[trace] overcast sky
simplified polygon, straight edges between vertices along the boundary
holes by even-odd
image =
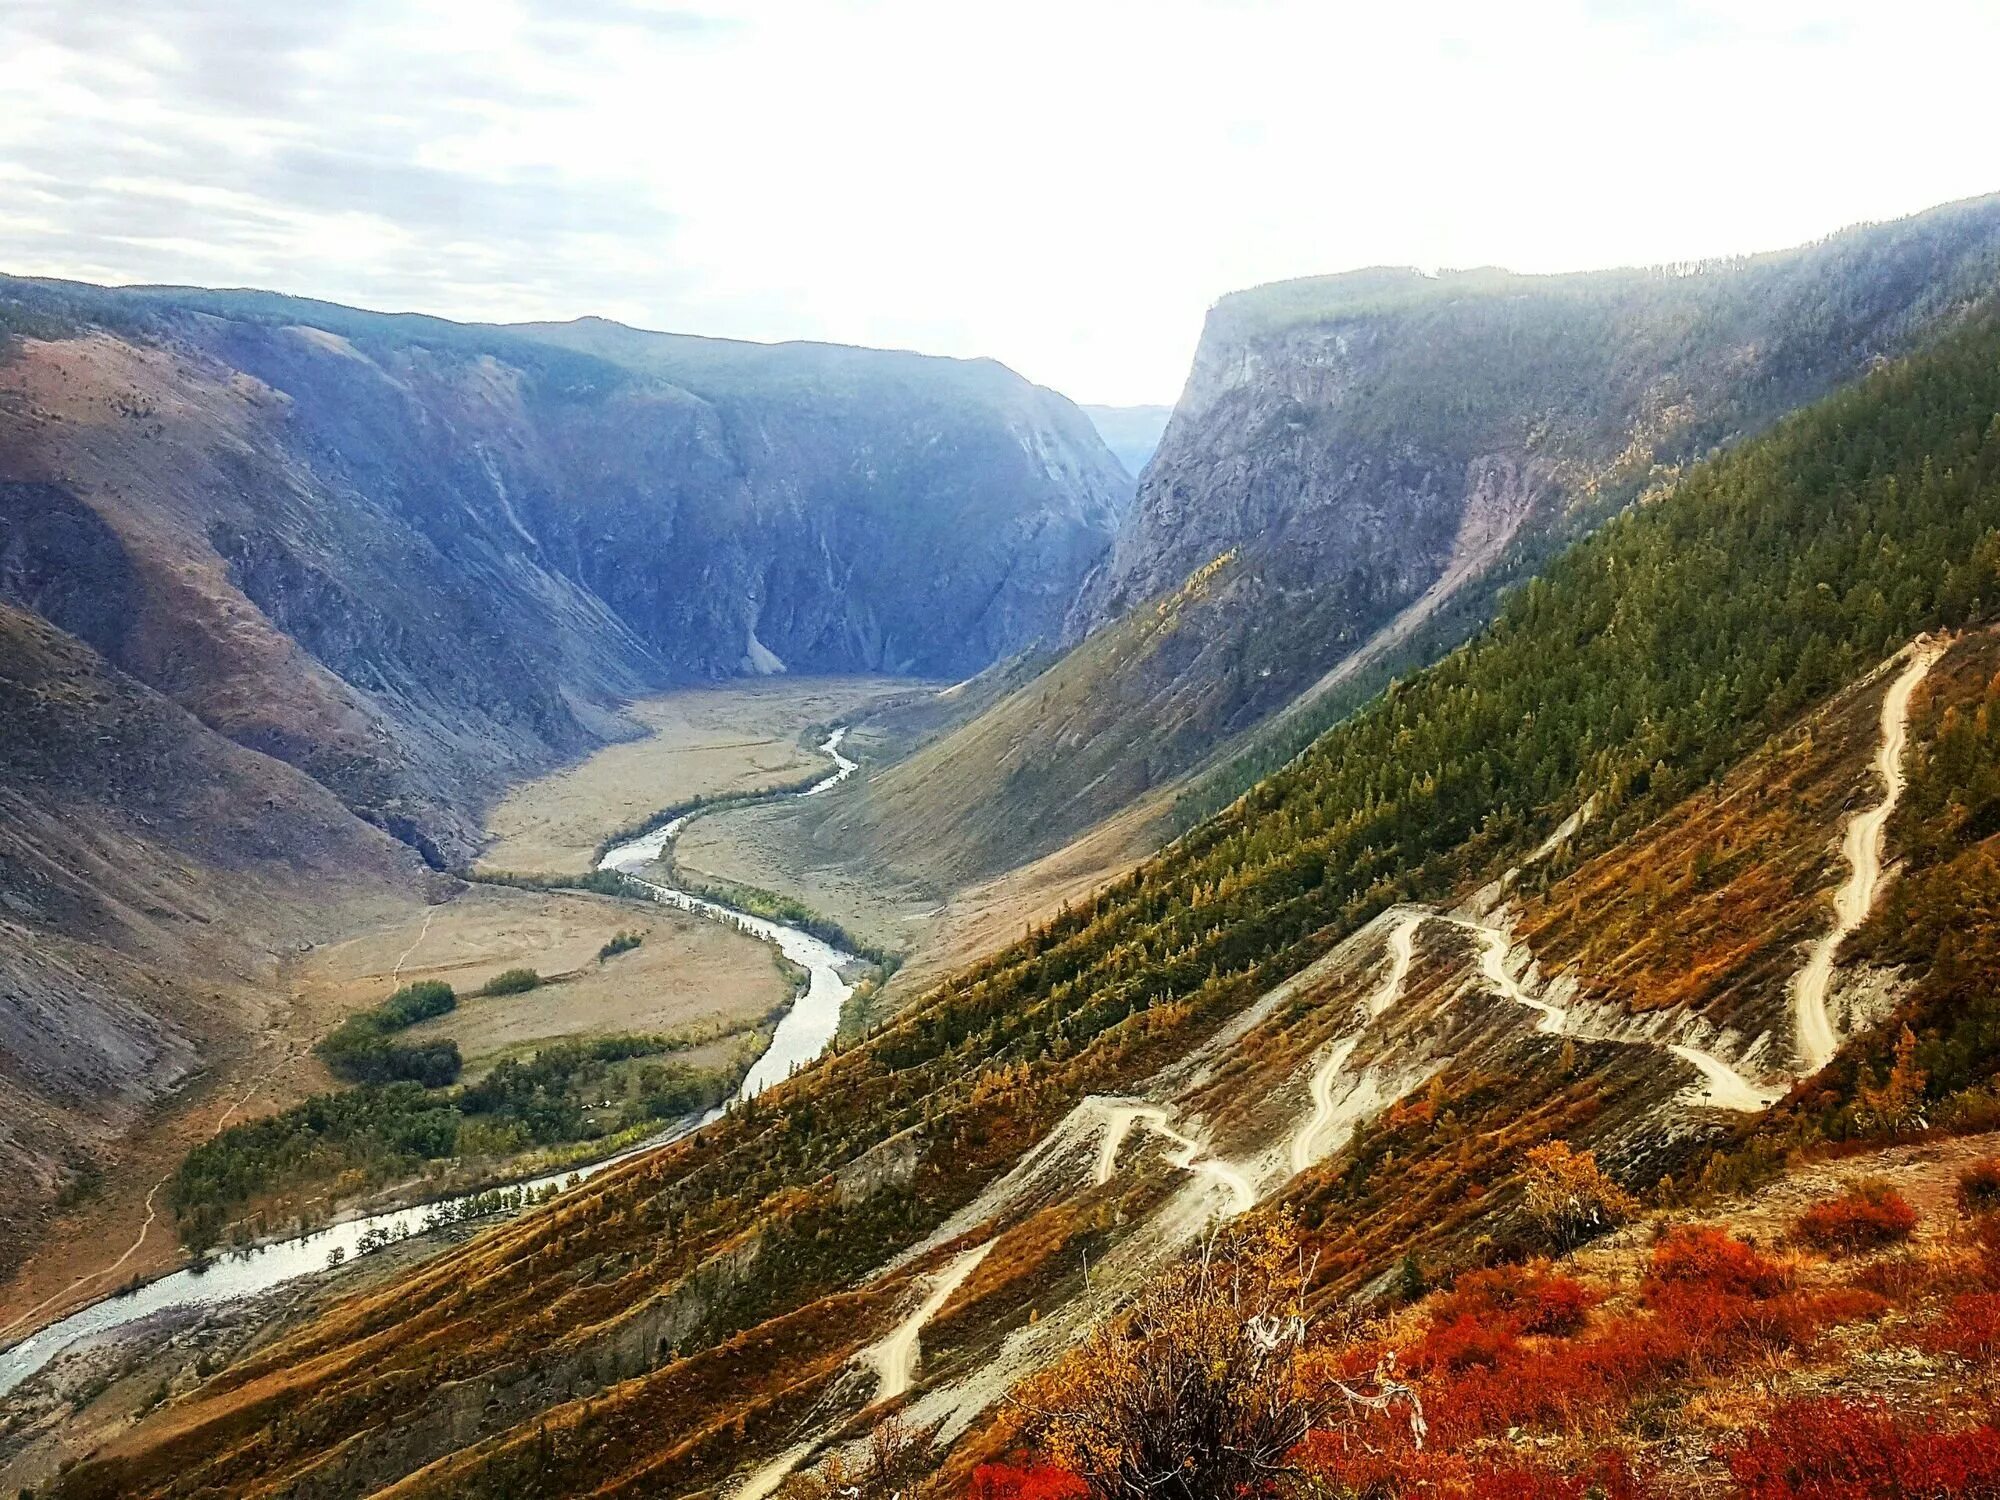
[[[615,0],[0,0],[0,270],[101,280],[264,286],[369,306],[496,320],[603,314],[644,326],[763,339],[808,337],[994,357],[1083,401],[1172,401],[1209,303],[1243,285],[1372,263],[1568,269],[1781,247],[1845,225],[2000,188],[1997,0],[1549,0],[1545,3],[1105,3],[1101,0],[774,0],[681,7]]]

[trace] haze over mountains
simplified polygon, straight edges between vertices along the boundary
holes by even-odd
[[[1172,412],[1172,407],[1154,405],[1123,407],[1085,405],[1083,409],[1127,472],[1137,478],[1156,449]]]
[[[1520,576],[1570,538],[1686,465],[1949,326],[2000,272],[2000,199],[1979,199],[1892,224],[1854,229],[1798,250],[1690,268],[1550,277],[1374,270],[1279,284],[1225,297],[1210,314],[1187,386],[1106,560],[1092,572],[1066,619],[1067,654],[969,724],[871,783],[856,807],[822,810],[821,842],[861,840],[888,862],[945,879],[980,876],[1047,852],[1110,813],[1172,782],[1336,673],[1360,689],[1334,700],[1337,714],[1400,670],[1452,647],[1487,615],[1498,582]],[[1251,762],[1267,773],[1332,719],[1305,709],[1307,728]],[[1249,785],[1238,775],[1201,805],[1210,811]],[[940,810],[949,807],[953,831],[939,839]]]
[[[902,1419],[953,1494],[981,1463],[1074,1459],[1033,1412],[1002,1400],[1147,1289],[1218,1219],[1297,1236],[1301,1307],[1344,1329],[1482,1267],[1575,1247],[1537,1218],[1522,1154],[1555,1141],[1593,1152],[1631,1215],[1774,1179],[1789,1153],[1874,1150],[1919,1132],[1993,1129],[2000,875],[2000,196],[1739,261],[1556,277],[1376,269],[1261,286],[1217,303],[1172,416],[1079,407],[989,361],[647,333],[598,320],[485,328],[259,294],[0,280],[0,1132],[8,1220],[25,1224],[214,1062],[257,1045],[260,986],[374,905],[457,898],[499,794],[633,732],[620,707],[664,687],[789,673],[898,675],[923,688],[881,710],[855,776],[758,812],[792,856],[947,897],[1074,849],[1122,815],[1148,859],[1010,930],[765,1095],[528,1213],[234,1342],[224,1362],[143,1365],[164,1392],[55,1484],[62,1497],[764,1495]],[[1587,1432],[1707,1485],[1718,1445],[1655,1439],[1640,1402],[1707,1421],[1709,1390],[1658,1377]],[[1670,1375],[1819,1389],[1834,1355],[1755,1321],[1749,1344],[1703,1345]],[[1575,1408],[1437,1429],[1468,1467],[1539,1421],[1576,1446]],[[1828,933],[1829,985],[1800,1000],[1802,953]],[[1416,1371],[1441,1394],[1493,1352]],[[1843,880],[1869,897],[1831,927]],[[1841,1045],[1823,1072],[1806,1021]],[[1938,1231],[1936,1263],[1974,1253]]]
[[[23,650],[12,653],[0,867],[8,873],[6,1039],[10,1088],[8,1222],[76,1177],[76,1140],[106,1142],[157,1097],[257,1029],[242,1004],[221,1002],[210,965],[267,986],[270,958],[333,929],[311,919],[312,886],[350,870],[357,901],[374,881],[415,882],[418,868],[384,833],[440,868],[471,863],[482,813],[509,783],[633,731],[613,710],[643,690],[746,673],[888,671],[953,679],[1057,633],[1085,573],[1102,559],[1131,485],[1077,409],[994,364],[814,345],[767,347],[648,334],[597,322],[513,331],[367,313],[267,295],[0,281],[0,595]],[[252,886],[275,861],[294,905],[265,924]],[[50,1006],[69,1010],[61,1058],[47,1056]],[[116,775],[82,775],[115,747]]]
[[[606,708],[643,686],[773,671],[883,671],[959,678],[1058,630],[1084,573],[1101,559],[1130,487],[1078,410],[995,365],[825,346],[757,346],[643,333],[599,323],[501,330],[363,313],[260,294],[131,291],[12,282],[0,289],[16,339],[5,375],[3,593],[61,625],[231,738],[291,761],[441,864],[463,863],[474,841],[466,818],[507,779],[575,755],[607,734]]]

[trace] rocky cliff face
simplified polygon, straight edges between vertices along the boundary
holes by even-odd
[[[259,1044],[281,955],[329,935],[370,902],[411,902],[424,888],[420,862],[456,868],[477,852],[481,811],[506,784],[627,731],[616,704],[648,688],[749,672],[863,670],[961,677],[1058,630],[1082,578],[1104,553],[1131,485],[1077,409],[996,365],[825,347],[769,348],[647,335],[601,323],[509,331],[377,315],[258,294],[128,291],[0,280],[0,1178],[0,1272],[49,1200],[198,1073]]]
[[[815,346],[754,346],[645,334],[599,322],[504,331],[368,313],[258,294],[132,291],[0,282],[0,316],[12,331],[0,380],[0,594],[62,625],[232,739],[296,765],[437,864],[471,853],[478,809],[507,779],[577,753],[616,731],[610,706],[647,686],[748,672],[863,670],[961,676],[1058,629],[1081,580],[1105,550],[1130,484],[1077,409],[994,364]]]
[[[1211,313],[1184,392],[1105,563],[1087,582],[1068,621],[1069,655],[930,753],[878,779],[838,833],[947,879],[981,874],[1048,850],[1134,798],[1173,781],[1312,692],[1368,665],[1403,665],[1451,646],[1482,620],[1499,579],[1528,571],[1562,542],[1675,470],[1923,341],[2000,285],[2000,197],[1847,232],[1801,250],[1692,268],[1543,277],[1382,269],[1275,285],[1226,297]],[[959,838],[915,846],[906,831],[928,805],[946,767]]]
[[[1360,632],[1416,598],[1465,553],[1493,553],[1528,516],[1585,504],[1606,489],[1627,493],[1657,465],[1676,465],[1805,402],[1910,343],[2000,281],[2000,199],[1985,199],[1846,233],[1797,251],[1682,269],[1532,277],[1489,270],[1428,276],[1410,269],[1381,269],[1279,284],[1225,297],[1211,313],[1183,394],[1106,565],[1084,592],[1070,626],[1079,635],[1178,585],[1197,568],[1233,547],[1289,615],[1337,595]]]

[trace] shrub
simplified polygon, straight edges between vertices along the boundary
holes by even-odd
[[[537,988],[544,982],[537,971],[526,967],[518,967],[505,970],[495,975],[482,986],[479,992],[482,996],[493,997],[524,993]]]
[[[1037,1462],[1021,1466],[1005,1464],[982,1464],[974,1470],[968,1490],[968,1500],[1085,1500],[1089,1493],[1088,1486],[1076,1475],[1057,1465]]]
[[[1437,1321],[1466,1316],[1501,1324],[1517,1335],[1569,1336],[1581,1328],[1590,1311],[1602,1300],[1602,1294],[1569,1275],[1553,1272],[1544,1263],[1529,1267],[1504,1267],[1474,1272],[1460,1278],[1450,1292],[1437,1299],[1432,1310]]]
[[[1097,1500],[1195,1500],[1260,1493],[1290,1467],[1289,1455],[1311,1429],[1316,1412],[1299,1380],[1299,1356],[1305,1342],[1305,1272],[1294,1230],[1283,1222],[1239,1227],[1148,1285],[1125,1320],[1097,1330],[1065,1360],[1030,1383],[1023,1406],[1046,1415],[1040,1434],[1044,1450],[1062,1468],[1081,1477]]]
[[[1881,1296],[1891,1303],[1901,1306],[1912,1306],[1926,1295],[1937,1290],[1941,1281],[1949,1281],[1949,1277],[1941,1276],[1939,1269],[1916,1254],[1906,1252],[1870,1259],[1851,1275],[1850,1284]]]
[[[1576,1151],[1563,1141],[1552,1141],[1526,1151],[1523,1170],[1525,1201],[1529,1215],[1564,1250],[1626,1222],[1636,1208],[1632,1199],[1599,1166],[1592,1151]]]
[[[1886,1183],[1867,1181],[1855,1184],[1844,1195],[1812,1205],[1795,1221],[1794,1234],[1799,1240],[1831,1255],[1845,1255],[1874,1249],[1908,1239],[1915,1226],[1918,1216],[1905,1199]]]
[[[2000,1158],[1983,1158],[1970,1164],[1961,1171],[1957,1179],[1956,1200],[1960,1211],[1970,1217],[2000,1209]]]
[[[814,1467],[789,1475],[778,1491],[779,1500],[901,1500],[904,1496],[930,1492],[935,1469],[930,1457],[934,1430],[914,1429],[894,1415],[873,1427],[859,1455],[838,1448]]]
[[[1655,1244],[1643,1294],[1648,1302],[1655,1300],[1661,1288],[1676,1284],[1698,1284],[1723,1295],[1768,1298],[1788,1289],[1793,1281],[1790,1270],[1745,1242],[1714,1226],[1691,1224],[1674,1226]]]
[[[425,1020],[453,1011],[456,1006],[456,995],[451,985],[441,981],[417,981],[398,990],[372,1012],[383,1030],[401,1030]]]
[[[1952,1500],[1956,1497],[2000,1498],[2000,1432],[1987,1425],[1960,1432],[1940,1432],[1915,1422],[1905,1422],[1880,1407],[1854,1405],[1834,1397],[1794,1402],[1776,1411],[1767,1424],[1729,1457],[1729,1467],[1746,1500]]]
[[[599,949],[597,957],[600,964],[615,956],[639,947],[643,942],[644,934],[639,932],[627,932],[622,930],[618,932]]]
[[[1442,1371],[1456,1373],[1477,1367],[1496,1368],[1518,1348],[1518,1341],[1503,1321],[1487,1321],[1471,1315],[1461,1315],[1433,1327],[1411,1353],[1412,1368],[1420,1372]]]
[[[1977,1363],[1990,1362],[2000,1351],[2000,1293],[1972,1292],[1956,1296],[1935,1323],[1925,1330],[1922,1338],[1923,1346],[1932,1352],[1952,1354]]]
[[[1385,1450],[1371,1444],[1343,1441],[1345,1434],[1316,1431],[1300,1451],[1301,1467],[1326,1488],[1309,1492],[1376,1500],[1380,1497],[1435,1496],[1450,1500],[1645,1500],[1659,1493],[1646,1476],[1634,1472],[1626,1457],[1608,1450],[1574,1473],[1518,1460],[1496,1463],[1438,1451]]]

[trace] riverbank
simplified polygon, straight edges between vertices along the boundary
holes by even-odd
[[[9,1392],[74,1344],[129,1327],[176,1306],[213,1304],[262,1293],[284,1283],[471,1217],[528,1207],[620,1160],[683,1135],[703,1122],[697,1119],[629,1150],[566,1173],[560,1172],[502,1189],[476,1192],[363,1217],[338,1218],[329,1226],[189,1267],[90,1304],[0,1352],[0,1395]],[[664,856],[682,820],[677,820],[605,853],[597,867],[631,875],[660,903],[766,943],[808,975],[805,985],[779,1019],[767,1046],[743,1079],[735,1097],[747,1100],[813,1060],[832,1042],[862,966],[857,957],[809,933],[640,877]],[[840,753],[843,731],[836,726],[819,745],[831,769],[805,790],[777,795],[817,796],[833,789],[854,772],[857,763]],[[397,977],[406,973],[407,953],[397,961]]]

